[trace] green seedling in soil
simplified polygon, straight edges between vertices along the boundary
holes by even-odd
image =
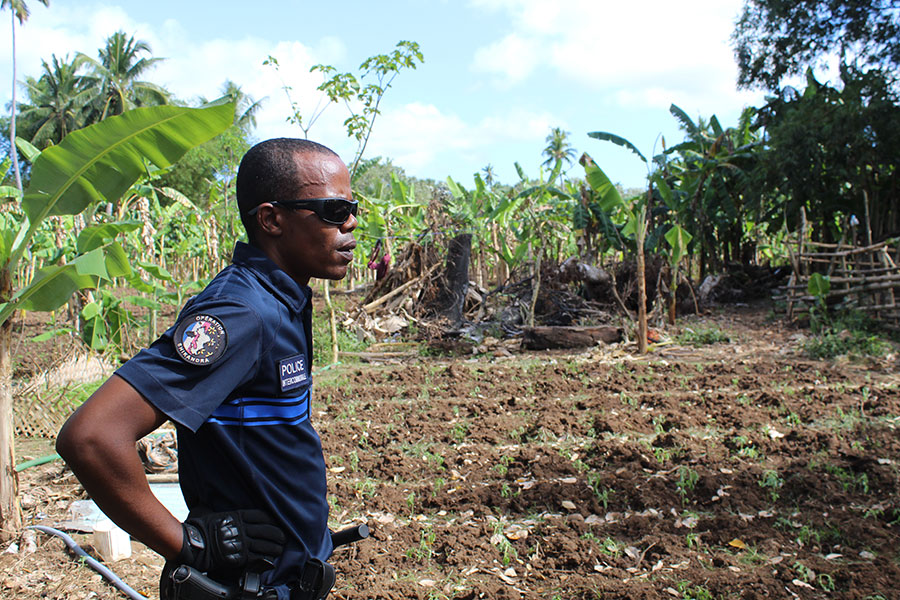
[[[800,562],[796,562],[792,565],[792,569],[797,573],[797,578],[807,583],[812,583],[815,581],[816,575],[814,571]]]
[[[803,525],[796,531],[797,537],[795,538],[799,546],[819,545],[821,542],[822,535],[818,530],[808,525]]]
[[[356,497],[360,499],[365,499],[374,497],[378,487],[378,481],[374,479],[366,477],[365,479],[357,481],[354,485]]]
[[[686,535],[686,543],[687,547],[691,549],[695,549],[699,548],[700,544],[700,535],[696,533],[692,532]]]
[[[667,431],[665,426],[666,422],[666,418],[662,415],[657,415],[653,417],[652,422],[654,426],[654,431],[656,435],[661,435]]]
[[[636,399],[630,396],[624,391],[619,391],[619,397],[623,404],[631,407],[636,408],[638,404]]]
[[[441,455],[431,452],[427,452],[424,458],[425,458],[426,462],[434,465],[437,470],[445,470],[445,459]]]
[[[603,505],[603,509],[607,510],[610,497],[613,492],[608,488],[602,486],[602,474],[598,472],[589,472],[587,478],[588,483],[593,491],[597,501]]]
[[[409,442],[403,441],[400,446],[402,452],[414,458],[424,459],[430,452],[431,444],[425,441],[421,441],[411,444]]]
[[[704,586],[695,586],[691,581],[681,581],[676,584],[676,588],[682,595],[683,600],[715,600],[715,596]]]
[[[507,566],[518,557],[517,551],[503,532],[503,524],[500,520],[494,523],[494,534],[491,539],[496,543],[497,548],[500,553],[503,566]]]
[[[678,471],[679,477],[676,486],[683,505],[687,503],[687,495],[694,490],[699,479],[698,473],[686,466],[681,466]]]
[[[432,491],[432,497],[436,498],[441,492],[445,484],[444,478],[439,477],[434,480]]]
[[[505,477],[508,471],[508,467],[514,460],[511,456],[504,455],[500,457],[498,464],[494,465],[492,468],[500,477]]]
[[[406,555],[408,558],[417,560],[421,562],[429,562],[433,554],[433,546],[436,539],[436,536],[431,525],[425,525],[420,534],[420,538],[418,546],[407,550]]]
[[[624,543],[615,540],[607,536],[600,545],[600,552],[608,556],[616,558],[622,553],[625,547]]]
[[[406,497],[405,501],[408,508],[410,512],[410,514],[414,513],[416,502],[416,495],[415,491],[411,491]]]
[[[761,478],[758,482],[758,485],[762,487],[767,488],[771,502],[775,503],[778,500],[779,496],[778,490],[783,487],[784,481],[775,470],[766,470]]]
[[[752,445],[740,447],[737,454],[742,457],[752,459],[758,459],[762,458],[762,457],[757,448],[751,444]]]
[[[788,426],[795,427],[799,427],[802,425],[802,421],[800,417],[794,411],[790,411],[785,418],[785,422],[786,422]]]
[[[680,335],[676,336],[676,341],[681,344],[689,345],[697,347],[719,343],[726,343],[731,341],[731,337],[725,332],[715,327],[710,327],[706,328],[698,328],[694,330],[687,327]]]
[[[468,433],[469,425],[463,422],[458,422],[460,423],[455,424],[451,431],[452,438],[458,443],[464,442]]]
[[[504,482],[501,486],[500,494],[502,498],[509,498],[511,494],[511,492],[510,487],[508,482]]]
[[[847,492],[859,491],[864,494],[868,494],[869,490],[869,485],[867,473],[854,473],[850,470],[830,464],[824,464],[824,471],[835,476],[840,480],[843,489]]]
[[[678,446],[670,448],[653,447],[653,454],[657,461],[662,465],[674,458],[680,457],[684,451],[682,447]]]
[[[817,580],[819,585],[824,591],[829,592],[835,592],[835,586],[834,581],[831,575],[827,573],[823,573],[818,575]]]
[[[862,423],[863,419],[861,415],[855,410],[844,411],[839,405],[836,409],[836,416],[825,420],[825,425],[831,429],[851,431],[856,429]]]
[[[346,405],[342,411],[337,415],[336,420],[352,419],[356,416],[357,404],[357,400],[350,400]]]
[[[750,546],[744,550],[738,560],[743,564],[751,566],[756,566],[764,564],[768,562],[768,557],[760,552],[755,546]]]

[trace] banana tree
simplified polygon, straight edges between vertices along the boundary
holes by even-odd
[[[645,241],[647,233],[647,225],[648,206],[652,197],[654,181],[659,179],[659,173],[652,170],[649,162],[633,144],[624,138],[608,132],[589,132],[590,137],[611,142],[631,150],[648,166],[648,189],[644,199],[636,198],[626,201],[621,195],[601,168],[585,153],[582,158],[582,164],[585,168],[588,184],[599,194],[603,202],[622,211],[627,217],[627,222],[621,233],[624,237],[631,235],[635,242],[635,252],[637,267],[638,301],[638,344],[640,353],[646,353],[648,328],[647,322],[645,266]],[[663,159],[656,156],[654,163],[659,164]]]
[[[75,215],[101,202],[115,202],[146,171],[148,162],[160,167],[170,166],[188,150],[224,131],[233,121],[234,105],[220,104],[200,109],[177,107],[159,107],[136,109],[68,135],[61,143],[42,152],[33,162],[30,183],[21,200],[23,218],[17,226],[0,232],[0,536],[9,536],[21,526],[21,515],[17,500],[17,482],[14,468],[13,421],[11,382],[12,317],[18,310],[52,311],[64,304],[76,290],[96,287],[99,281],[126,274],[130,268],[124,250],[116,240],[117,228],[92,230],[82,241],[78,255],[67,262],[43,267],[27,285],[14,290],[14,277],[19,263],[32,246],[35,234],[48,216]]]

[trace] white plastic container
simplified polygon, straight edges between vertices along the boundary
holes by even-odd
[[[95,548],[105,562],[114,562],[122,559],[131,557],[132,552],[130,535],[106,518],[97,522],[93,528],[93,538]]]

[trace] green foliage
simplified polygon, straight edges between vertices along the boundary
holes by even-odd
[[[865,356],[884,356],[893,350],[892,345],[881,337],[878,325],[863,313],[856,311],[846,311],[831,315],[823,307],[811,311],[811,328],[815,335],[804,341],[802,345],[804,352],[812,358],[832,358],[842,355],[858,357]]]
[[[727,343],[731,341],[730,335],[726,332],[714,326],[707,326],[709,327],[684,328],[676,338],[679,343],[691,345],[696,347],[720,343]]]
[[[331,363],[332,335],[327,307],[316,305],[312,321],[313,329],[313,352],[312,361],[314,365],[326,365]],[[367,346],[367,342],[345,327],[339,322],[337,328],[338,344],[342,351],[349,352],[355,352],[364,351]],[[335,305],[335,310],[340,311],[344,309],[345,297],[332,296],[332,301]]]
[[[770,499],[773,503],[777,501],[779,497],[779,490],[784,486],[784,481],[776,470],[766,470],[758,482],[758,485],[768,490]]]
[[[809,67],[815,67],[833,57],[840,56],[842,62],[896,72],[900,64],[900,18],[896,3],[889,0],[805,0],[799,1],[767,0],[747,0],[732,36],[739,69],[738,85],[745,87],[762,87],[771,91],[777,90],[785,77],[802,74]]]
[[[699,473],[688,467],[683,465],[678,468],[678,479],[676,483],[677,490],[681,498],[682,504],[687,503],[687,497],[694,489],[699,480]]]
[[[421,562],[429,562],[434,552],[433,547],[436,540],[436,535],[431,524],[425,524],[420,532],[420,538],[417,546],[407,550],[406,555],[408,558],[417,560]]]
[[[405,69],[414,69],[425,60],[417,42],[404,40],[397,43],[394,50],[386,54],[379,54],[369,57],[360,64],[357,74],[349,72],[340,73],[331,65],[318,64],[311,67],[311,72],[320,72],[326,80],[317,88],[324,93],[330,102],[344,105],[349,113],[344,123],[348,136],[356,140],[358,144],[356,155],[350,166],[351,179],[356,173],[375,123],[384,96],[399,72]],[[285,84],[284,89],[291,104],[293,114],[287,120],[299,126],[306,136],[313,125],[328,105],[321,106],[305,119],[291,95],[291,88]],[[263,63],[278,70],[280,66],[276,57],[270,56]]]
[[[900,155],[900,105],[895,87],[884,74],[876,72],[863,73],[854,68],[846,67],[841,70],[840,81],[831,86],[821,83],[808,72],[805,91],[787,87],[759,110],[759,119],[766,124],[767,141],[754,174],[754,195],[761,204],[762,217],[773,228],[781,228],[785,223],[790,231],[797,231],[801,220],[801,209],[805,209],[807,222],[817,224],[813,231],[814,241],[837,242],[849,227],[842,225],[852,215],[862,216],[868,212],[874,240],[890,235],[897,209],[891,199],[900,182],[900,174],[892,157]]]
[[[60,144],[47,149],[36,158],[32,167],[30,184],[23,197],[22,206],[25,218],[18,227],[18,233],[13,236],[10,230],[4,231],[0,239],[13,241],[0,247],[0,252],[9,272],[15,272],[22,255],[30,248],[38,231],[48,216],[78,214],[90,205],[117,200],[147,168],[148,162],[163,167],[170,165],[192,147],[208,139],[227,126],[233,112],[233,106],[221,105],[205,109],[164,107],[136,110],[69,135]],[[31,283],[18,290],[0,309],[0,322],[6,321],[15,309],[53,310],[65,302],[76,289],[96,286],[98,281],[127,274],[125,255],[115,242],[102,243],[118,231],[107,229],[92,232],[91,241],[82,243],[79,255],[64,265],[50,265],[40,270]]]
[[[810,338],[803,342],[803,351],[812,358],[833,358],[840,355],[861,356],[883,356],[892,350],[891,345],[875,335],[860,331],[850,331],[846,330],[838,331],[829,329],[814,337]]]

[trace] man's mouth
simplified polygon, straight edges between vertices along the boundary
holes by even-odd
[[[349,262],[352,261],[353,255],[353,251],[357,245],[355,241],[351,242],[338,247],[337,250],[338,254],[339,254]]]

